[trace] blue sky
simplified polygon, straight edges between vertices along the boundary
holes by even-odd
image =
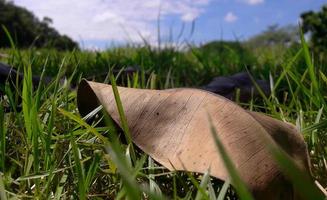
[[[319,10],[323,4],[327,4],[327,0],[14,0],[15,4],[25,7],[33,12],[40,18],[47,16],[53,19],[53,26],[61,33],[66,34],[80,43],[83,48],[103,48],[128,42],[142,42],[142,37],[146,39],[150,44],[156,45],[158,32],[157,24],[159,10],[160,16],[161,38],[167,43],[170,35],[173,35],[172,43],[176,43],[180,31],[184,23],[185,28],[181,40],[185,39],[189,42],[193,42],[197,44],[219,39],[230,40],[238,39],[244,40],[265,30],[269,25],[276,24],[282,25],[295,24],[299,23],[299,17],[302,12],[310,10]],[[193,21],[195,21],[195,28],[192,37],[190,37],[190,31]]]

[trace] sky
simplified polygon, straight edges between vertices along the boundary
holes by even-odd
[[[157,46],[159,34],[161,43],[168,43],[175,44],[185,40],[190,43],[199,44],[205,43],[214,40],[245,40],[263,31],[270,25],[277,24],[281,26],[286,25],[299,23],[301,13],[311,10],[318,11],[322,5],[327,4],[327,0],[14,0],[15,4],[26,8],[34,13],[40,19],[46,16],[51,18],[53,22],[52,26],[56,28],[61,34],[65,34],[69,36],[79,43],[82,48],[91,49],[103,49],[108,47],[122,45],[128,43],[142,43],[144,39],[149,43]]]

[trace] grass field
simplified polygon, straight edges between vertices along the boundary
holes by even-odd
[[[69,86],[70,82],[78,83],[82,77],[90,77],[112,69],[132,65],[141,66],[141,71],[130,78],[124,77],[117,78],[117,84],[137,88],[164,89],[178,87],[197,87],[207,83],[213,76],[229,74],[245,70],[245,66],[249,66],[253,76],[270,80],[273,91],[271,96],[239,104],[243,107],[252,110],[264,112],[272,117],[295,124],[304,136],[309,149],[314,179],[326,187],[327,183],[326,142],[327,112],[326,95],[327,82],[326,63],[320,63],[312,58],[306,43],[302,41],[302,45],[297,49],[278,51],[260,51],[260,59],[257,55],[251,60],[245,61],[232,51],[226,56],[215,55],[214,58],[194,47],[186,51],[177,51],[171,48],[155,49],[148,47],[136,47],[117,48],[103,52],[62,52],[32,49],[24,50],[10,49],[2,50],[9,56],[1,59],[26,73],[22,84],[17,88],[4,87],[7,96],[1,100],[0,113],[0,199],[141,199],[224,199],[225,194],[235,197],[235,191],[228,188],[228,183],[224,184],[209,178],[208,174],[200,175],[182,172],[169,172],[157,164],[149,157],[129,144],[123,144],[114,137],[116,131],[106,127],[96,127],[86,124],[79,114],[76,105],[76,91]],[[324,199],[314,188],[313,184],[299,177],[293,165],[281,157],[276,149],[275,155],[282,168],[303,192]],[[32,71],[36,74],[48,75],[56,77],[50,85],[31,86]],[[243,188],[241,182],[233,182],[240,199],[252,199]],[[11,107],[14,111],[6,114],[3,107]],[[64,85],[61,80],[65,73],[67,77]],[[19,106],[23,107],[21,111],[15,110]]]

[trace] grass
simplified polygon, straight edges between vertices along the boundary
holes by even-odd
[[[141,72],[128,77],[122,73],[117,77],[107,76],[114,87],[116,82],[122,85],[138,88],[163,88],[198,86],[207,82],[216,74],[232,73],[244,70],[244,66],[229,68],[218,65],[222,60],[211,61],[210,56],[197,49],[181,52],[168,48],[158,51],[146,46],[137,48],[132,47],[115,49],[104,52],[58,52],[51,50],[18,50],[14,48],[6,51],[10,57],[4,59],[25,73],[24,80],[16,89],[7,84],[5,89],[7,96],[1,100],[0,113],[0,199],[78,199],[167,199],[224,199],[224,195],[235,196],[235,191],[230,187],[228,181],[224,184],[206,174],[192,174],[185,172],[169,172],[155,162],[132,144],[119,98],[119,94],[115,91],[115,97],[123,124],[123,130],[116,130],[108,118],[104,114],[108,127],[87,124],[80,116],[76,107],[76,91],[70,88],[70,82],[79,82],[81,76],[89,76],[118,67],[137,64],[141,67]],[[301,48],[294,53],[289,53],[279,66],[256,63],[256,67],[251,70],[254,76],[267,78],[271,74],[272,95],[261,101],[255,100],[241,104],[244,108],[263,111],[275,118],[296,124],[306,139],[310,153],[314,178],[323,186],[327,186],[326,141],[327,120],[326,115],[326,95],[327,81],[325,71],[326,65],[314,66],[308,48],[303,39]],[[311,197],[322,198],[316,187],[301,176],[291,161],[277,148],[271,147],[274,156],[282,168],[298,188],[302,189]],[[223,156],[232,176],[232,182],[241,199],[253,199],[242,183],[219,142],[219,138],[215,138],[217,147]],[[56,74],[54,81],[48,85],[32,86],[32,73],[52,75]],[[4,107],[12,106],[13,112],[5,113]],[[67,75],[66,84],[62,84],[63,73]],[[123,135],[127,143],[121,143],[119,135]],[[22,111],[17,110],[18,105],[22,105]],[[100,110],[96,110],[90,115],[95,115]],[[213,133],[220,130],[211,129]],[[227,63],[233,67],[235,63]],[[230,56],[238,56],[234,53]]]

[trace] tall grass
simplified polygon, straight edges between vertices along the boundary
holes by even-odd
[[[148,47],[139,48],[120,48],[100,53],[94,52],[58,52],[50,50],[39,50],[33,49],[21,51],[14,48],[6,51],[9,55],[6,61],[25,73],[24,80],[14,88],[7,84],[5,88],[6,98],[1,99],[0,114],[0,199],[12,198],[25,199],[94,199],[99,198],[116,199],[164,199],[168,198],[179,199],[223,199],[225,195],[235,196],[235,192],[228,184],[211,178],[208,173],[201,175],[182,172],[169,172],[138,149],[133,146],[124,118],[123,109],[119,100],[119,94],[116,89],[115,95],[121,118],[125,125],[122,131],[114,128],[106,116],[107,126],[99,127],[97,122],[89,126],[79,115],[76,106],[76,91],[69,86],[71,81],[79,82],[81,76],[78,72],[82,72],[84,77],[117,67],[137,64],[141,66],[141,71],[131,76],[118,75],[123,79],[106,76],[105,81],[110,80],[115,90],[115,81],[122,85],[138,88],[168,88],[180,86],[198,86],[206,82],[213,76],[220,72],[229,73],[244,70],[244,66],[238,66],[231,69],[222,68],[207,60],[206,55],[196,51],[180,52],[170,49],[154,50]],[[266,77],[270,70],[272,94],[263,101],[255,101],[240,104],[246,108],[263,111],[276,118],[296,124],[303,134],[309,147],[314,178],[323,185],[327,186],[326,143],[326,129],[327,125],[325,96],[327,79],[325,72],[313,64],[308,48],[303,39],[301,49],[287,58],[280,66],[262,66],[254,72],[254,76]],[[214,138],[233,175],[232,182],[241,199],[251,199],[251,196],[241,182],[219,143],[219,138]],[[51,84],[32,86],[32,73],[56,75]],[[298,179],[298,174],[291,173],[291,180],[296,181],[300,188],[311,188],[307,194],[321,198],[312,184],[303,179]],[[297,171],[284,155],[272,147],[275,156],[286,173]],[[304,58],[307,65],[299,67],[298,63]],[[126,143],[120,142],[119,135],[125,136]],[[67,84],[62,84],[62,78],[65,73]],[[6,113],[4,107],[10,107],[12,112]],[[97,114],[101,110],[97,109],[91,115]],[[21,105],[22,111],[18,110]]]

